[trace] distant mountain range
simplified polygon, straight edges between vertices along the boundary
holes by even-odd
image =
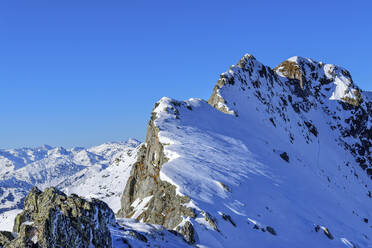
[[[23,208],[23,200],[30,189],[34,186],[44,189],[47,187],[55,186],[68,193],[73,193],[82,194],[87,197],[95,197],[103,200],[110,204],[112,208],[118,210],[120,207],[120,197],[126,181],[129,176],[130,166],[136,161],[137,147],[141,142],[131,139],[126,142],[117,142],[107,143],[89,148],[78,148],[66,149],[62,147],[58,147],[44,146],[36,148],[27,148],[0,150],[0,213],[10,210]]]

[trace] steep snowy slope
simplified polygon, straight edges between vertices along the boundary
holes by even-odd
[[[0,226],[4,226],[7,222],[7,229],[11,229],[8,224],[12,223],[12,219],[15,215],[23,206],[23,199],[34,185],[42,189],[52,186],[56,186],[67,193],[75,193],[85,197],[94,197],[102,200],[109,204],[114,211],[118,210],[120,206],[120,198],[127,179],[129,177],[130,167],[134,161],[136,161],[138,141],[131,139],[126,142],[108,143],[87,149],[81,148],[64,149],[63,147],[54,148],[47,146],[39,148],[28,148],[4,150],[0,150]]]
[[[122,206],[118,216],[137,219],[144,222],[159,224],[182,233],[189,242],[201,247],[372,247],[371,175],[372,105],[370,94],[362,91],[354,84],[348,71],[338,66],[322,63],[299,57],[290,58],[274,69],[263,65],[250,55],[246,55],[237,64],[221,75],[209,102],[198,99],[179,101],[164,97],[156,104],[148,128],[146,141],[139,151],[138,160],[133,166],[122,199]]]

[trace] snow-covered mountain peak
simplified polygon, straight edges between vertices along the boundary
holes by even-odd
[[[354,83],[349,72],[345,69],[339,66],[317,62],[311,59],[296,56],[289,58],[273,69],[261,63],[251,55],[246,55],[235,65],[230,67],[228,71],[222,73],[209,100],[211,105],[223,112],[238,115],[245,115],[248,102],[247,98],[251,97],[255,97],[259,98],[261,102],[267,101],[271,102],[272,98],[280,95],[280,99],[294,99],[300,105],[305,105],[301,103],[307,102],[308,108],[325,104],[331,100],[341,101],[356,106],[363,103],[363,96],[362,92]]]
[[[237,64],[221,75],[208,102],[198,99],[180,101],[165,97],[156,103],[148,128],[145,145],[141,149],[123,193],[120,216],[134,218],[140,221],[159,224],[182,233],[190,243],[195,243],[201,247],[245,247],[249,244],[256,247],[365,247],[371,235],[370,227],[366,222],[372,215],[369,207],[372,196],[372,186],[370,178],[372,174],[371,142],[372,136],[372,104],[366,93],[361,92],[363,99],[354,102],[346,98],[357,87],[353,84],[350,74],[341,67],[327,64],[300,57],[294,57],[285,61],[274,69],[264,65],[250,55],[246,55]],[[348,86],[350,91],[337,95],[339,81]],[[338,99],[332,100],[332,95],[336,95]]]
[[[60,155],[67,155],[68,153],[68,152],[64,147],[58,146],[60,147],[51,148],[53,149],[48,150],[48,156],[53,155],[59,156]]]
[[[52,146],[45,144],[41,146],[40,149],[45,150],[49,150],[53,148]]]

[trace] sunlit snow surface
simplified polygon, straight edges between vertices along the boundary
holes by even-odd
[[[0,216],[0,231],[13,231],[14,220],[15,220],[16,215],[22,211],[21,209],[14,209],[1,213]]]
[[[113,241],[113,247],[118,248],[123,247],[149,247],[168,248],[172,248],[191,247],[184,241],[182,236],[173,232],[173,233],[167,230],[163,227],[159,225],[154,225],[150,224],[140,223],[132,219],[117,219],[119,225],[115,227],[110,228]]]
[[[366,195],[364,184],[370,185],[370,181],[361,170],[357,179],[343,162],[349,157],[335,142],[336,136],[327,129],[322,120],[315,112],[310,114],[320,133],[319,138],[313,137],[312,144],[307,144],[300,139],[295,145],[290,144],[286,134],[273,131],[273,127],[264,115],[247,106],[245,116],[237,117],[219,112],[203,101],[192,99],[184,104],[193,107],[191,111],[181,106],[178,120],[166,112],[158,112],[157,124],[160,129],[160,141],[165,144],[165,154],[172,159],[162,167],[163,178],[176,185],[180,194],[190,196],[195,205],[202,210],[207,211],[218,219],[218,225],[221,232],[206,232],[201,224],[198,231],[200,244],[210,247],[244,247],[249,244],[260,247],[349,247],[345,240],[351,240],[362,247],[367,247],[370,242],[364,235],[372,236],[372,229],[369,224],[363,222],[362,218],[371,218],[371,201]],[[256,221],[262,227],[273,226],[278,234],[274,236],[260,230],[255,230],[251,220]],[[314,231],[315,225],[325,225],[332,233],[336,240],[329,240],[324,234]],[[217,212],[222,212],[231,216],[237,226],[236,228],[221,218]],[[158,108],[171,107],[171,99],[163,98]],[[281,159],[279,155],[285,151],[290,158],[289,164]],[[228,186],[230,192],[221,187],[220,182]],[[302,135],[295,132],[295,137]]]

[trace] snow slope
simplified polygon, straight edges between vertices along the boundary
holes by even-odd
[[[192,200],[186,205],[196,212],[196,218],[184,216],[180,226],[187,221],[191,222],[196,232],[195,238],[197,247],[368,247],[372,247],[371,164],[372,117],[371,113],[372,105],[368,95],[354,85],[349,73],[343,68],[299,57],[290,58],[287,62],[273,70],[263,65],[251,55],[245,55],[239,63],[222,75],[209,102],[199,99],[180,101],[164,97],[154,106],[154,124],[159,131],[157,135],[168,161],[161,166],[159,178],[175,186],[178,194],[188,196]],[[147,208],[137,209],[136,213],[139,217]],[[140,202],[145,199],[133,199]]]
[[[49,146],[45,146],[38,148],[24,148],[18,149],[0,150],[0,222],[1,230],[11,230],[14,218],[18,210],[23,208],[23,199],[34,185],[42,189],[52,186],[55,186],[69,194],[75,193],[84,197],[89,198],[93,197],[105,201],[115,211],[119,210],[122,190],[124,187],[130,171],[130,166],[136,161],[137,151],[140,142],[131,138],[126,142],[117,142],[107,143],[86,149],[80,148],[65,149],[61,147],[54,148]]]
[[[138,222],[132,219],[116,219],[120,227],[111,227],[111,233],[113,241],[113,247],[117,248],[138,247],[146,247],[169,248],[184,248],[191,247],[184,241],[182,236],[176,232],[172,232],[159,225],[155,225],[143,223]]]

